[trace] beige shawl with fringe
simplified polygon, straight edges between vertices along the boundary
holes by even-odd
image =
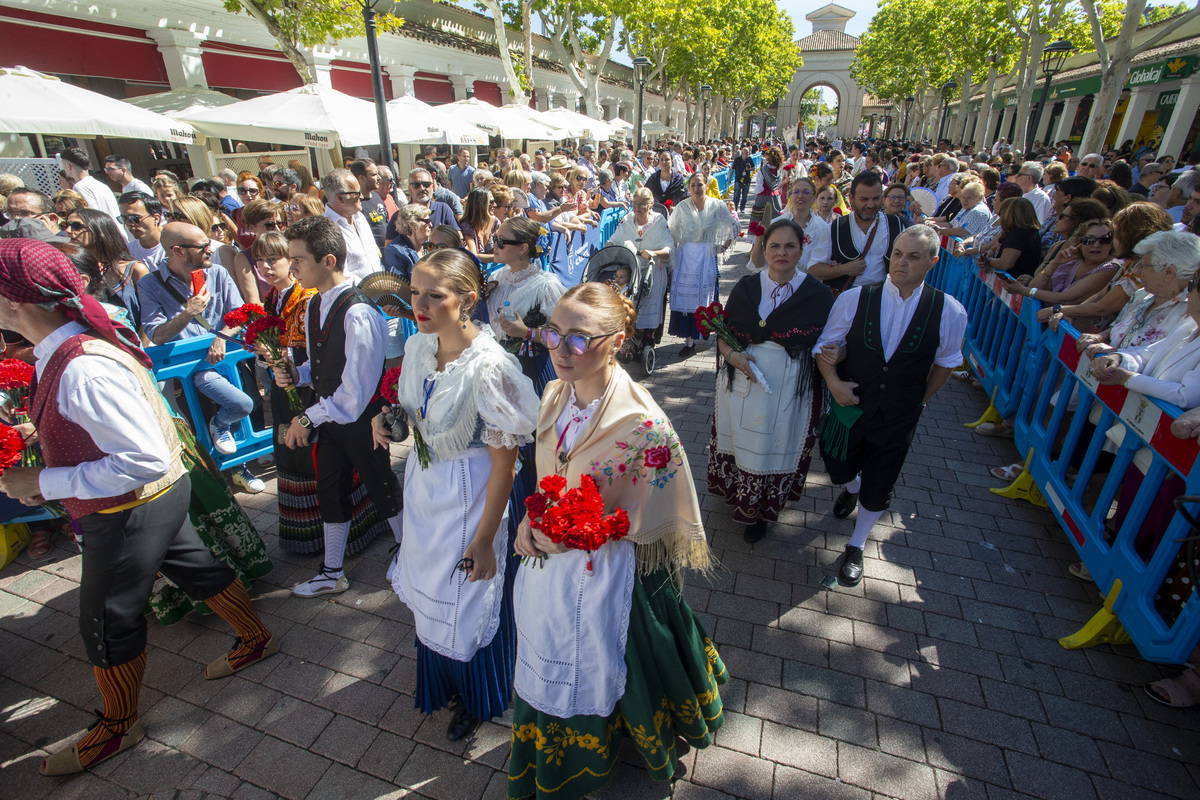
[[[617,366],[598,406],[567,458],[559,454],[556,421],[571,396],[571,386],[562,381],[552,381],[545,389],[539,413],[536,437],[536,462],[539,476],[558,474],[566,477],[568,487],[576,487],[583,473],[593,476],[605,501],[606,514],[618,507],[625,509],[630,518],[629,540],[637,545],[637,566],[642,575],[667,567],[675,573],[684,568],[708,571],[713,567],[692,476],[684,450],[669,420],[646,389],[634,382],[621,367]]]

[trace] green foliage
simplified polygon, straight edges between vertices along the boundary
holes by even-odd
[[[346,38],[365,35],[361,3],[336,0],[224,0],[224,7],[231,12],[245,12],[257,17],[262,13],[274,20],[290,43],[297,46],[310,47]],[[403,20],[390,14],[379,13],[375,19],[379,31],[393,30],[403,25]]]
[[[1147,20],[1147,24],[1152,24],[1187,12],[1192,8],[1185,2],[1181,2],[1175,5],[1148,6],[1146,10]]]

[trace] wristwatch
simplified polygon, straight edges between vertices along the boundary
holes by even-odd
[[[297,417],[297,421],[303,428],[310,429],[312,428],[312,423],[310,419],[307,414],[303,414]]]

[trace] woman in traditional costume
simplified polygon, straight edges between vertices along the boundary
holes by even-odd
[[[724,202],[707,197],[706,185],[700,173],[694,173],[687,182],[689,197],[678,205],[670,216],[669,227],[675,243],[674,264],[671,293],[671,315],[669,333],[686,340],[680,352],[680,358],[689,358],[695,351],[694,339],[702,336],[693,319],[696,309],[710,304],[715,299],[719,280],[717,254],[724,252],[738,235],[740,225]]]
[[[610,239],[608,244],[622,244],[635,250],[642,273],[650,276],[649,290],[638,306],[637,330],[647,344],[658,344],[663,332],[666,293],[670,279],[671,252],[675,246],[666,218],[653,210],[653,195],[648,189],[642,188],[634,192],[632,198],[632,213],[625,215]]]
[[[832,253],[830,225],[815,212],[813,206],[817,191],[815,182],[809,177],[795,175],[793,170],[788,172],[794,176],[791,180],[787,206],[779,216],[780,219],[792,219],[803,229],[804,236],[802,256],[796,267],[807,273],[810,264],[828,262]],[[762,237],[754,237],[749,259],[752,266],[761,269],[767,264],[763,250],[765,243]]]
[[[744,539],[752,543],[764,538],[768,523],[776,521],[787,502],[801,497],[815,444],[824,386],[810,353],[823,329],[833,303],[832,292],[821,281],[809,278],[797,265],[803,260],[804,229],[791,219],[781,219],[772,224],[763,238],[766,270],[742,278],[731,291],[725,309],[728,326],[745,351],[736,351],[723,341],[719,341],[717,390],[707,472],[708,490],[734,507],[734,520],[745,526]],[[763,383],[752,373],[751,362],[762,372]]]
[[[479,328],[470,316],[482,293],[479,268],[464,252],[442,249],[416,263],[412,276],[412,304],[419,332],[407,340],[405,360],[397,388],[398,400],[414,430],[415,447],[405,466],[403,541],[388,578],[415,618],[417,659],[416,706],[426,714],[448,706],[454,710],[447,737],[455,741],[507,709],[512,695],[514,640],[511,594],[514,566],[507,510],[520,446],[532,440],[539,401],[516,359],[501,348],[487,327]],[[387,447],[391,439],[377,417],[374,432],[377,446]]]
[[[619,508],[628,513],[629,534],[594,551],[566,550],[523,522],[518,533],[517,554],[543,560],[520,568],[514,593],[518,637],[512,748],[509,761],[509,798],[580,798],[601,789],[616,772],[625,735],[631,736],[653,779],[669,782],[677,765],[676,737],[698,748],[707,747],[724,719],[718,688],[728,677],[714,646],[678,591],[683,568],[709,569],[711,560],[686,454],[669,421],[646,389],[635,383],[615,361],[615,354],[633,331],[636,314],[631,302],[604,283],[585,283],[566,292],[543,334],[561,380],[548,385],[538,417],[536,447],[539,473],[564,477],[568,488],[578,487],[584,474],[596,480],[607,515]]]

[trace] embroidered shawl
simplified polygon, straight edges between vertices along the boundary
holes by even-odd
[[[540,477],[557,473],[566,477],[568,487],[577,486],[583,473],[593,476],[604,498],[606,514],[618,507],[625,509],[630,519],[629,540],[637,545],[638,568],[644,575],[661,568],[670,568],[677,576],[683,567],[709,571],[713,565],[687,456],[669,420],[645,388],[633,381],[621,367],[617,366],[594,414],[565,459],[557,454],[556,420],[571,397],[571,386],[560,380],[550,382],[544,391],[536,432],[536,464]]]

